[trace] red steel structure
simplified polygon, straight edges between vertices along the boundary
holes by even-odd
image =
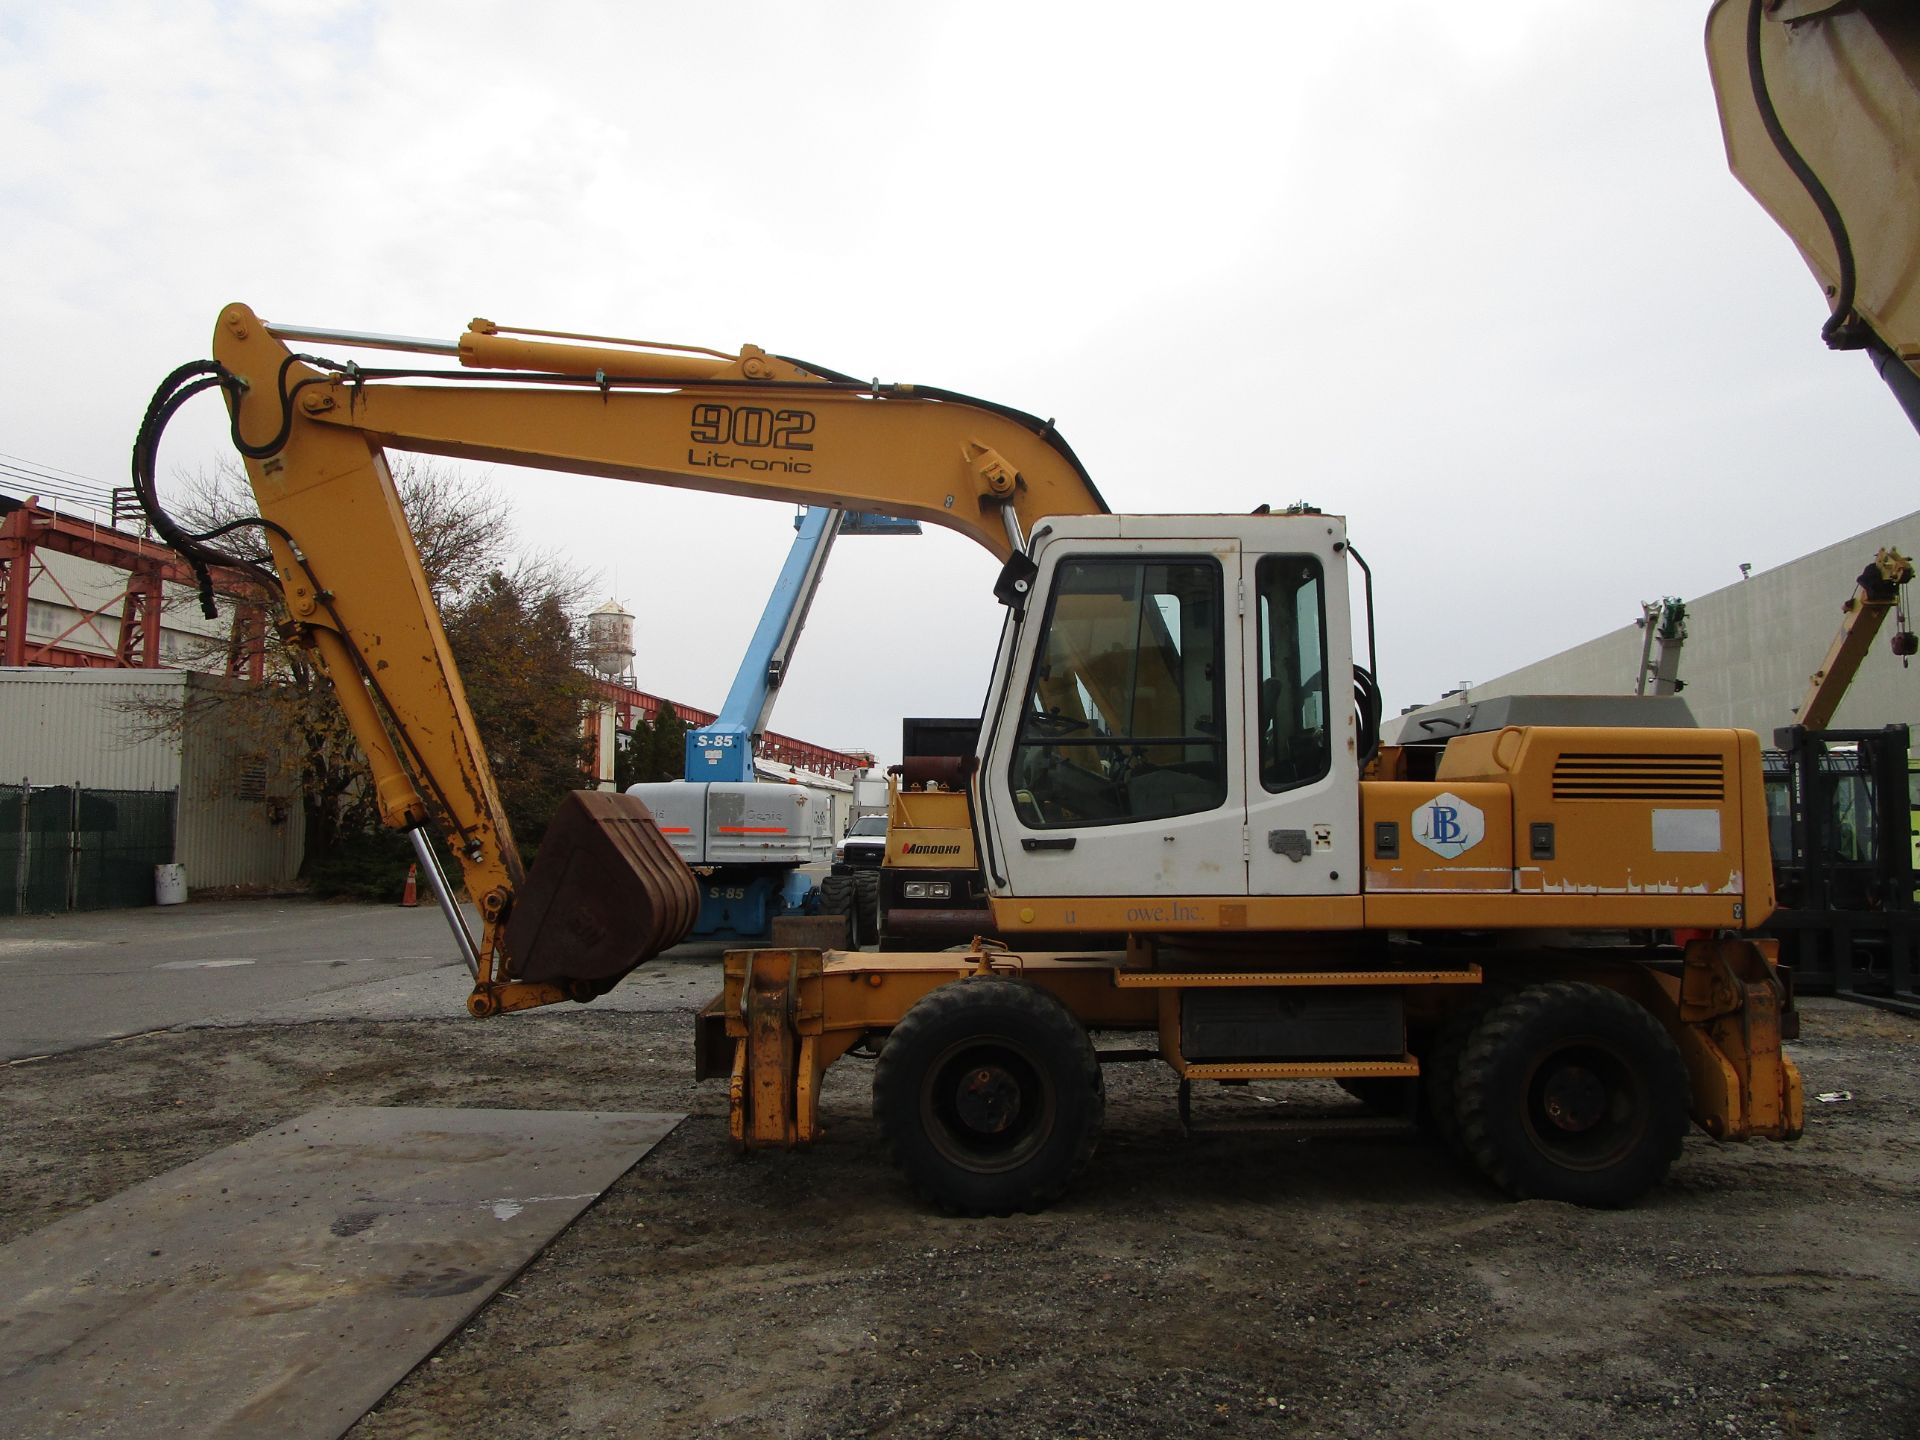
[[[197,584],[191,570],[160,542],[45,510],[33,496],[23,501],[0,497],[0,624],[0,666],[161,669],[162,586],[169,583],[190,588]],[[264,668],[265,613],[254,578],[240,569],[214,567],[214,589],[235,599],[225,667],[226,674],[260,681]],[[81,604],[38,557],[43,550],[67,554],[127,573],[124,588],[99,606]],[[81,617],[52,639],[36,642],[28,637],[27,606],[33,581],[41,576],[55,586]],[[104,649],[65,643],[87,630]]]
[[[830,776],[837,771],[862,769],[873,765],[873,755],[861,752],[845,752],[768,731],[761,736],[754,753],[759,758]],[[609,680],[596,679],[594,686],[603,699],[613,702],[618,729],[629,732],[638,723],[650,723],[660,708],[671,708],[690,729],[705,726],[715,721],[718,713],[683,704]]]
[[[196,586],[195,576],[171,549],[156,541],[45,509],[34,496],[23,501],[0,496],[0,666],[161,669],[162,585]],[[225,671],[229,676],[263,680],[266,615],[255,579],[243,570],[217,566],[212,569],[215,590],[235,600]],[[76,598],[37,557],[42,550],[70,555],[127,573],[124,587],[101,604],[89,607]],[[765,759],[824,774],[872,765],[872,755],[840,751],[769,731],[762,737],[755,754]],[[712,723],[717,714],[610,681],[595,680],[600,695],[614,704],[619,729],[650,722],[660,707],[671,707],[690,728]],[[37,642],[28,637],[27,606],[34,579],[45,577],[80,616],[59,635]],[[66,643],[82,632],[90,632],[99,649]],[[597,727],[598,715],[589,713],[588,727]]]

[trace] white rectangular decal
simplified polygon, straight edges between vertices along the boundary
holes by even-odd
[[[1652,849],[1658,853],[1718,853],[1721,849],[1721,815],[1718,809],[1667,809],[1657,808],[1652,811]]]

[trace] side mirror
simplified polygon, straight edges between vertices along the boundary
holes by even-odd
[[[1014,553],[1004,564],[994,586],[994,597],[1002,604],[1011,608],[1017,617],[1023,616],[1027,600],[1031,594],[1033,581],[1037,574],[1038,566],[1025,553]]]

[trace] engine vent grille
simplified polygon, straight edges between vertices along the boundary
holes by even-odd
[[[1563,753],[1556,762],[1553,777],[1554,800],[1714,801],[1725,799],[1724,758],[1714,754],[1639,754]]]

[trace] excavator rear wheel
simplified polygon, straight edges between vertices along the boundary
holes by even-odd
[[[1587,983],[1552,983],[1521,990],[1488,1012],[1475,1028],[1460,1058],[1454,1095],[1461,1139],[1471,1159],[1494,1184],[1517,1198],[1542,1198],[1604,1208],[1630,1204],[1663,1179],[1680,1149],[1688,1123],[1688,1080],[1683,1060],[1671,1037],[1647,1010],[1614,990]]]
[[[1094,1153],[1104,1115],[1104,1093],[1098,1061],[1086,1030],[1058,998],[1024,982],[989,977],[958,981],[931,992],[912,1006],[888,1035],[874,1070],[874,1114],[894,1161],[921,1195],[951,1213],[998,1215],[1040,1210],[1063,1193]]]

